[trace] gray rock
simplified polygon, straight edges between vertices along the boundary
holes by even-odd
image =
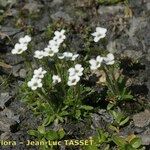
[[[4,110],[0,112],[0,113],[2,116],[6,116],[6,117],[15,121],[19,123],[20,123],[20,118],[19,120],[20,115],[15,115],[14,111],[10,110],[12,109],[5,108]]]
[[[142,140],[142,144],[145,145],[150,145],[150,129],[148,129],[141,135],[140,136]]]
[[[113,15],[117,13],[121,13],[120,12],[124,13],[124,9],[125,9],[124,5],[118,5],[114,6],[100,6],[98,10],[98,13],[101,15],[112,14]]]
[[[17,122],[15,122],[15,121],[4,116],[0,114],[0,131],[9,132],[9,131],[14,132],[16,131],[17,127]]]
[[[128,57],[135,60],[140,60],[138,59],[142,58],[143,54],[142,51],[129,50],[125,50],[125,52],[124,50],[122,54],[121,52],[121,56],[124,57]]]
[[[104,109],[99,109],[98,112],[101,116],[99,117],[102,117],[106,122],[111,123],[113,122],[113,117]]]
[[[107,128],[107,124],[110,123],[114,122],[113,121],[112,115],[111,117],[109,114],[105,111],[107,110],[101,109],[97,112],[100,114],[93,113],[92,116],[92,123],[93,121],[92,127],[97,128],[101,128],[106,129]]]
[[[27,2],[23,8],[24,10],[28,10],[30,14],[31,13],[36,13],[40,12],[40,9],[44,6],[40,4],[37,3],[39,2],[34,1],[32,2],[28,3]]]
[[[12,73],[14,76],[15,77],[19,77],[20,75],[20,71],[22,67],[22,66],[23,65],[20,64],[16,65],[12,67]]]
[[[107,50],[111,53],[115,53],[117,50],[116,45],[116,41],[110,41],[107,46]]]
[[[24,61],[24,58],[21,57],[17,55],[12,55],[11,53],[7,53],[4,57],[3,59],[4,59],[7,64],[14,65],[18,64]]]
[[[21,30],[16,28],[3,26],[2,28],[1,26],[1,32],[4,33],[9,36],[12,36],[20,32]]]
[[[150,123],[150,111],[148,110],[143,111],[145,112],[141,112],[139,113],[134,115],[133,117],[134,125],[138,127],[142,127],[140,128],[148,126]]]
[[[0,135],[0,140],[8,140],[9,139],[11,135],[10,136],[10,132],[5,132]]]
[[[148,2],[146,6],[148,11],[149,9],[150,11],[150,2]]]
[[[59,5],[63,3],[63,0],[53,0],[51,3],[51,7],[53,7],[57,5]]]
[[[4,93],[1,93],[0,96],[0,108],[3,109],[4,109],[4,108],[10,101],[12,97],[13,96],[10,96],[8,92]]]
[[[51,15],[51,18],[54,20],[64,19],[66,22],[72,22],[73,20],[68,14],[62,11],[60,11],[56,12],[56,13]]]
[[[25,69],[21,69],[19,72],[19,76],[22,78],[26,78],[27,72]]]

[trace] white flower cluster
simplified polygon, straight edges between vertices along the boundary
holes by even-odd
[[[80,78],[83,74],[83,71],[84,69],[81,64],[76,64],[74,68],[71,68],[68,70],[69,74],[68,83],[67,81],[68,86],[72,86],[77,84],[79,82]]]
[[[14,47],[14,49],[12,49],[11,53],[14,54],[20,54],[27,50],[28,44],[31,40],[31,37],[28,35],[25,36],[19,39],[19,43],[16,43]]]
[[[53,84],[56,84],[61,82],[61,78],[57,75],[53,75],[52,80],[53,78]]]
[[[42,82],[42,78],[44,78],[44,75],[48,72],[44,70],[43,70],[41,66],[39,69],[34,70],[34,74],[32,78],[28,83],[28,88],[29,86],[32,90],[36,90],[37,88],[41,88],[43,86]]]
[[[58,53],[60,45],[65,40],[66,36],[64,35],[65,31],[66,30],[62,30],[60,31],[55,31],[54,34],[55,35],[52,40],[50,40],[48,45],[44,50],[40,51],[39,50],[35,51],[34,57],[40,59],[44,58],[42,57],[46,57],[48,56],[53,57],[54,55],[54,54]]]
[[[94,42],[98,42],[98,41],[106,36],[107,29],[100,27],[96,27],[96,32],[95,32],[90,35],[94,36]]]
[[[75,61],[76,59],[77,57],[78,59],[79,54],[74,54],[70,52],[65,52],[63,53],[59,53],[58,56],[59,59],[64,59],[65,58],[71,60],[71,61]]]
[[[106,57],[97,56],[96,59],[92,59],[89,61],[90,65],[90,69],[93,70],[94,70],[98,69],[101,65],[103,63],[107,65],[111,65],[114,64],[115,60],[114,59],[114,55],[110,53],[109,54],[108,53]]]

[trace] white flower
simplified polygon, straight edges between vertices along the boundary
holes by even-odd
[[[47,72],[48,71],[43,70],[41,66],[39,69],[34,70],[34,74],[33,78],[35,78],[42,79]]]
[[[59,43],[60,44],[65,40],[66,36],[64,35],[65,31],[66,30],[63,30],[59,31],[55,31],[54,33],[55,35],[53,39]]]
[[[24,44],[28,44],[31,40],[31,37],[28,35],[25,36],[19,39],[19,42]]]
[[[80,55],[78,54],[74,54],[71,59],[72,61],[76,60],[76,58]]]
[[[110,54],[106,54],[108,55],[102,59],[104,59],[104,63],[107,65],[111,65],[114,64],[115,60],[114,62],[114,55],[112,53],[108,53]]]
[[[49,43],[48,47],[52,48],[53,47],[58,47],[58,49],[60,45],[56,40],[52,39],[54,40],[50,40]]]
[[[95,70],[99,68],[100,67],[103,60],[103,57],[99,56],[98,55],[96,59],[92,59],[88,62],[91,64],[90,68],[91,70]]]
[[[53,84],[56,84],[61,82],[61,78],[57,75],[53,75],[52,80],[53,78]]]
[[[69,76],[75,76],[73,75],[82,76],[83,75],[83,71],[84,69],[81,64],[77,64],[76,63],[75,68],[71,68],[68,70],[69,74]]]
[[[27,50],[27,45],[25,44],[20,43],[16,43],[14,48],[11,52],[13,53],[11,54],[21,54],[23,52]]]
[[[72,58],[73,57],[73,53],[69,52],[65,52],[63,53],[64,57],[68,58]]]
[[[94,41],[97,42],[102,38],[104,38],[106,35],[107,29],[101,27],[97,27],[96,30],[97,31],[93,33],[90,35],[94,36]]]
[[[44,51],[41,51],[37,50],[36,52],[35,50],[34,57],[40,59],[41,59],[46,55]]]
[[[64,54],[60,53],[58,53],[57,57],[60,59],[64,59],[65,58]]]
[[[28,88],[29,86],[32,90],[36,90],[37,88],[41,88],[43,86],[41,82],[41,79],[33,78],[32,77],[31,81],[28,82]]]
[[[54,56],[54,51],[48,47],[44,49],[44,55],[46,56],[50,56],[50,57]]]
[[[67,81],[68,86],[72,86],[77,84],[79,82],[80,78],[78,75],[74,75],[76,76],[69,76],[69,78],[68,83]]]

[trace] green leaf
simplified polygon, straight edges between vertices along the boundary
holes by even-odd
[[[81,116],[81,111],[80,110],[76,110],[76,114],[75,115],[77,119]]]
[[[38,137],[39,133],[39,132],[34,130],[31,130],[27,131],[28,134],[32,136]]]
[[[129,94],[130,95],[124,95],[123,98],[126,99],[133,99],[133,96]]]
[[[46,117],[43,123],[44,126],[48,126],[50,123],[54,121],[55,117],[53,114],[53,116],[49,116],[48,114],[47,119]]]
[[[125,140],[123,138],[116,135],[112,135],[112,139],[113,141],[116,145],[121,147],[126,144]]]
[[[137,148],[139,148],[141,145],[142,144],[140,138],[137,137],[137,138],[132,139],[130,143],[132,146],[132,147]]]
[[[119,132],[118,128],[112,125],[109,125],[109,129],[113,130],[114,131]]]
[[[107,105],[107,110],[111,110],[114,106],[114,104],[110,103]]]
[[[58,131],[59,139],[62,139],[65,135],[65,131],[62,129],[61,129]]]
[[[126,118],[118,124],[121,126],[125,124],[129,121],[129,117]]]
[[[50,130],[46,132],[45,137],[47,140],[58,140],[59,139],[59,135],[58,135],[57,131]]]
[[[86,111],[90,110],[93,110],[93,107],[91,106],[83,105],[82,104],[81,109],[88,110]]]
[[[38,130],[41,134],[45,134],[45,127],[44,126],[40,126],[39,125]]]

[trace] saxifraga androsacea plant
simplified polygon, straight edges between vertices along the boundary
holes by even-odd
[[[80,83],[80,79],[83,78],[85,68],[84,67],[85,64],[80,64],[80,54],[74,53],[68,51],[64,51],[63,46],[61,46],[66,39],[65,30],[55,31],[54,36],[49,42],[47,46],[44,50],[36,50],[34,53],[34,62],[38,68],[33,67],[31,62],[27,61],[28,66],[32,67],[27,78],[28,81],[23,84],[21,90],[23,96],[22,99],[25,99],[36,114],[42,114],[44,119],[42,126],[47,126],[51,123],[54,122],[58,124],[58,122],[63,122],[66,117],[79,119],[87,115],[89,111],[93,110],[93,107],[84,105],[83,100],[85,99],[87,91],[89,91],[85,86]],[[108,98],[114,98],[113,103],[127,98],[131,99],[132,97],[123,83],[123,77],[115,77],[114,67],[113,66],[115,62],[114,56],[111,52],[105,56],[101,56],[99,55],[95,58],[89,60],[90,70],[103,70],[106,75],[106,84],[108,88]],[[27,35],[24,37],[20,38],[18,43],[17,43],[12,51],[12,54],[19,54],[26,57],[25,52],[27,50],[31,40],[31,36]],[[98,43],[98,41],[106,36],[107,29],[99,27],[97,27],[95,32],[91,34],[94,38],[94,42]]]

